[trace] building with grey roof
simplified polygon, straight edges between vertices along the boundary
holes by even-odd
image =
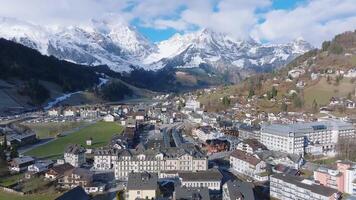
[[[128,176],[127,191],[126,196],[128,200],[145,199],[155,199],[157,195],[158,189],[159,191],[158,182],[158,175],[155,173],[141,172],[143,173],[130,173]]]
[[[277,151],[281,151],[286,153],[297,154],[303,154],[307,146],[315,144],[322,145],[323,153],[328,154],[335,154],[335,146],[340,139],[346,139],[355,138],[355,128],[349,123],[337,120],[328,120],[326,121],[322,121],[302,123],[288,124],[279,124],[263,125],[261,128],[261,141],[268,149]]]
[[[223,185],[222,190],[222,196],[223,194],[222,200],[255,200],[255,197],[253,189],[253,184],[251,183],[239,181],[237,180],[233,181],[229,180]]]
[[[191,187],[206,187],[211,190],[220,190],[221,188],[222,175],[218,170],[214,169],[211,170],[195,172],[179,172],[178,175],[182,186]]]
[[[183,186],[178,185],[175,189],[173,196],[173,200],[210,200],[209,189],[206,187],[195,187],[195,188]]]

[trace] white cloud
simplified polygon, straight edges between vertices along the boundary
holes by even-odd
[[[140,26],[162,29],[172,28],[178,31],[190,31],[199,28],[208,28],[218,31],[227,33],[239,38],[245,38],[250,36],[275,43],[284,43],[300,36],[316,45],[320,45],[323,40],[331,39],[336,34],[356,28],[356,5],[355,0],[309,0],[303,4],[298,4],[296,8],[289,10],[274,10],[271,6],[272,0],[55,0],[0,0],[0,16],[13,17],[37,24],[54,25],[52,24],[69,25],[88,23],[93,18],[100,18],[109,13],[116,18],[128,22],[138,21]],[[259,23],[262,19],[263,23]]]
[[[48,24],[71,25],[75,24],[86,23],[90,21],[90,19],[100,17],[106,13],[115,13],[120,14],[123,9],[129,5],[129,0],[0,0],[0,16],[16,18],[38,24]]]
[[[268,12],[265,16],[265,22],[261,24],[257,24],[256,28],[253,32],[253,35],[259,38],[273,42],[286,42],[300,36],[318,47],[322,41],[331,39],[334,35],[348,30],[352,30],[356,28],[356,4],[355,0],[314,0],[316,1],[311,1],[306,4],[289,11],[285,10],[275,10]]]

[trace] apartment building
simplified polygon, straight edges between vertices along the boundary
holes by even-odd
[[[253,180],[262,181],[266,181],[268,180],[268,176],[266,167],[266,163],[262,160],[260,159],[256,156],[240,150],[235,150],[230,156],[230,166],[232,170],[242,175],[252,178]]]
[[[68,163],[75,167],[78,167],[85,163],[86,161],[85,155],[86,149],[80,145],[74,144],[76,145],[69,145],[66,149],[64,153],[64,159],[65,163]]]
[[[320,183],[320,184],[336,189],[341,192],[346,193],[353,195],[355,195],[356,193],[356,167],[355,163],[347,161],[338,161],[335,166],[326,168],[327,167],[321,167],[314,171],[314,179]]]
[[[340,193],[335,189],[324,186],[316,183],[310,180],[304,179],[301,177],[292,176],[283,174],[275,174],[270,177],[270,197],[282,200],[335,200],[340,199]]]
[[[297,154],[304,154],[305,148],[309,145],[317,144],[322,146],[322,150],[324,154],[335,154],[335,147],[339,139],[355,139],[355,129],[352,124],[341,121],[335,120],[326,120],[328,121],[323,121],[303,123],[287,124],[289,125],[279,124],[263,125],[261,128],[261,142],[270,150],[281,151],[286,153]]]
[[[170,148],[152,149],[130,149],[108,150],[103,150],[99,149],[95,151],[94,160],[94,170],[114,170],[116,180],[127,180],[128,174],[131,172],[150,172],[155,173],[177,171],[205,171],[208,167],[207,157],[195,148],[186,148],[168,147]]]

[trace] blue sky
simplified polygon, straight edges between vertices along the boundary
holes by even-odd
[[[285,43],[297,38],[301,37],[318,47],[325,40],[330,40],[334,36],[345,31],[356,29],[356,0],[74,0],[56,0],[55,4],[49,0],[0,0],[0,17],[11,17],[41,25],[58,25],[62,26],[75,25],[90,25],[91,19],[99,19],[110,15],[116,20],[135,26],[138,31],[153,42],[157,42],[167,39],[176,33],[185,33],[195,31],[199,29],[208,28],[218,32],[222,32],[239,39],[253,38],[258,41],[270,43]]]

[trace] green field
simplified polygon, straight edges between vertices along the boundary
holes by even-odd
[[[27,155],[34,156],[40,158],[54,159],[61,158],[63,155],[64,149],[70,144],[80,144],[85,146],[85,140],[91,137],[93,138],[93,143],[92,147],[98,147],[105,146],[113,135],[123,132],[123,127],[117,123],[113,122],[98,122],[88,126],[75,132],[70,134],[67,136],[61,137],[47,144],[41,146],[24,153]]]
[[[327,83],[326,78],[322,78],[317,84],[311,86],[304,89],[304,97],[305,103],[307,106],[311,106],[314,99],[316,100],[319,105],[327,105],[329,102],[330,98],[334,96],[337,97],[346,97],[350,92],[354,92],[355,88],[355,85],[347,78],[342,79],[339,84],[337,86],[332,83],[332,84]]]
[[[15,175],[11,175],[4,177],[0,177],[0,185],[6,187],[8,187],[16,183],[25,176],[22,174],[17,174]]]
[[[61,133],[72,130],[81,126],[83,126],[87,124],[86,122],[49,122],[47,123],[25,123],[24,125],[30,128],[36,133],[37,137],[41,139],[45,138],[49,138],[54,137],[59,133]]]
[[[12,200],[52,200],[58,197],[61,194],[53,193],[38,194],[30,195],[25,195],[23,196],[11,193],[6,192],[4,191],[0,191],[0,199]]]

